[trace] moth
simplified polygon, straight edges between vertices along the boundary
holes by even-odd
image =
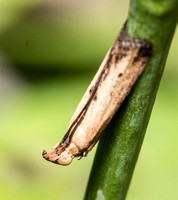
[[[112,46],[109,50],[97,72],[83,97],[76,109],[69,124],[69,127],[61,142],[55,145],[50,153],[43,151],[42,156],[47,160],[62,165],[69,165],[75,157],[81,158],[86,157],[100,138],[104,130],[126,97],[130,92],[133,86],[145,68],[152,53],[152,44],[148,41],[149,40],[131,37],[126,33],[126,22]]]

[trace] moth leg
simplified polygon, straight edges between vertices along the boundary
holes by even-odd
[[[89,152],[87,149],[84,153],[83,151],[83,156],[86,157],[87,157],[87,156]]]
[[[77,159],[79,160],[83,157],[86,157],[88,155],[89,151],[86,151],[82,152],[80,156],[79,155]]]
[[[83,157],[87,157],[87,156],[92,149],[94,147],[98,140],[97,140],[91,144],[86,151],[83,152]]]
[[[77,157],[77,160],[80,160],[83,156],[83,152],[81,155]]]

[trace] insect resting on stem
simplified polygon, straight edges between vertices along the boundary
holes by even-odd
[[[130,92],[133,86],[145,68],[152,53],[152,46],[149,40],[131,37],[126,32],[126,23],[125,23],[119,34],[103,61],[77,108],[71,119],[67,133],[64,136],[61,142],[55,145],[50,153],[48,153],[44,150],[42,155],[47,160],[62,165],[67,165],[71,163],[73,158],[76,157],[79,159],[86,157],[93,147],[101,137],[103,131],[110,121],[126,97]]]

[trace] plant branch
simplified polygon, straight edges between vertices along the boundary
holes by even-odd
[[[148,1],[136,0],[131,0],[130,5],[127,27],[127,31],[131,36],[145,38],[151,41],[153,45],[153,54],[147,67],[130,94],[112,120],[110,124],[104,132],[104,134],[99,143],[89,181],[86,193],[85,200],[100,200],[124,200],[130,183],[133,172],[140,150],[151,113],[160,81],[175,29],[178,15],[177,13],[178,5],[177,1],[173,0],[152,0]]]

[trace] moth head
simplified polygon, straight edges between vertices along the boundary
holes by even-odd
[[[68,165],[72,162],[73,156],[70,152],[65,149],[63,149],[59,147],[59,143],[57,144],[53,147],[51,152],[49,152],[49,153],[44,150],[42,154],[43,158],[44,158],[49,161],[57,164],[64,165]]]
[[[59,155],[59,156],[57,160],[57,163],[61,165],[69,165],[72,161],[73,157],[71,153],[66,151],[65,151],[63,152]]]

